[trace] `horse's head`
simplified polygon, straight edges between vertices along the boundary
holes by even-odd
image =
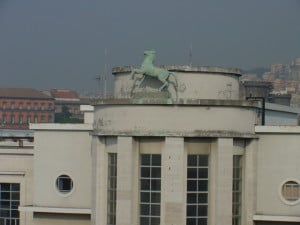
[[[156,52],[153,50],[147,50],[143,52],[145,53],[144,54],[146,57],[147,58],[151,60],[153,63],[153,61],[155,57]]]
[[[151,55],[155,55],[157,53],[153,50],[148,50],[144,51],[144,53],[145,56]]]

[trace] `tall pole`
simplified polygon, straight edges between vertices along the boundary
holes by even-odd
[[[192,67],[192,44],[190,45],[189,54],[189,66]]]
[[[107,66],[108,68],[107,61],[107,49],[105,49],[104,54],[104,72],[103,76],[104,84],[104,97],[107,97],[107,74],[108,70]]]

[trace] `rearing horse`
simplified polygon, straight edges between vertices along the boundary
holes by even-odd
[[[139,85],[140,86],[144,80],[146,76],[154,77],[155,78],[162,82],[163,84],[159,89],[159,91],[161,91],[166,87],[168,87],[170,82],[169,79],[170,76],[173,76],[175,80],[175,89],[178,86],[176,74],[172,72],[169,72],[168,70],[156,67],[152,64],[155,58],[155,54],[156,52],[152,50],[149,50],[144,52],[145,58],[140,68],[141,69],[133,69],[131,73],[131,79],[134,79],[135,74],[140,74],[144,75]]]

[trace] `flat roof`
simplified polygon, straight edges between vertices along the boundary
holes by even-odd
[[[24,130],[8,129],[0,129],[0,137],[33,137],[34,135],[34,131],[30,130]]]
[[[93,129],[93,125],[91,124],[76,124],[58,123],[33,123],[35,124],[30,124],[30,129],[33,130],[53,130],[70,131],[90,131]]]
[[[282,134],[299,134],[300,132],[300,126],[255,126],[255,133],[259,134],[260,133],[272,133],[277,134],[275,133]]]
[[[179,72],[188,72],[193,73],[197,72],[206,73],[208,73],[229,74],[237,76],[241,76],[242,75],[240,69],[236,68],[214,67],[216,66],[197,66],[179,65],[160,65],[162,66],[158,66],[158,67],[166,69],[170,71]],[[132,69],[138,68],[140,67],[132,66],[122,66],[120,67],[116,67],[112,69],[112,74],[117,75],[115,74],[122,73],[128,73],[132,71]]]

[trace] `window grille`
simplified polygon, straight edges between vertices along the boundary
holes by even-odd
[[[188,155],[187,164],[187,206],[186,225],[207,225],[208,217],[208,184],[209,174],[208,159],[208,155],[198,154],[194,155],[190,154],[192,155]]]
[[[108,191],[107,200],[107,224],[110,225],[115,225],[116,223],[116,202],[117,178],[117,153],[109,153],[108,156],[108,181],[107,179],[108,184],[108,188],[107,193]]]
[[[233,190],[232,197],[232,224],[235,225],[240,225],[241,223],[241,211],[242,191],[242,155],[234,155],[233,158],[233,184],[232,192]]]
[[[20,184],[16,183],[0,183],[0,224],[3,225],[19,225],[19,214],[18,207],[20,204]]]
[[[159,225],[160,223],[161,185],[161,154],[141,154],[140,169],[140,225]]]

